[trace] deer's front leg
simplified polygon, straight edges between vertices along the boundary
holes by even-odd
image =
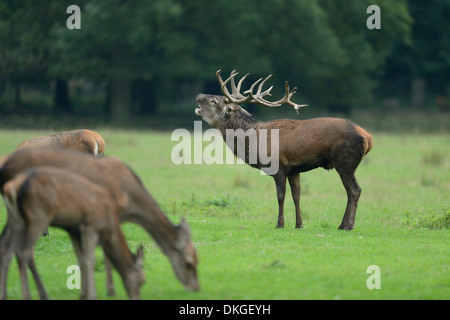
[[[16,246],[15,237],[18,233],[15,233],[11,225],[10,221],[8,221],[0,237],[0,300],[3,300],[7,298],[7,277],[8,271],[12,258],[14,254],[15,246]]]
[[[104,259],[105,267],[107,278],[107,295],[110,296],[114,296],[115,294],[115,290],[112,275],[112,270],[113,268],[111,262],[107,256],[105,252],[104,255]]]
[[[292,174],[288,176],[288,180],[290,185],[291,191],[292,196],[295,207],[296,219],[296,223],[295,228],[303,228],[302,223],[300,207],[300,175],[301,174],[297,173],[296,174]]]
[[[95,300],[97,299],[97,295],[96,291],[94,273],[95,261],[95,257],[94,252],[96,247],[98,243],[99,237],[97,233],[91,227],[80,225],[81,243],[81,261],[79,261],[80,265],[82,279],[82,283],[85,287],[84,291],[85,295],[82,299]]]
[[[286,186],[286,175],[282,172],[278,172],[274,177],[274,178],[276,185],[278,204],[279,209],[278,214],[278,222],[276,228],[284,228],[284,205]]]
[[[98,237],[85,226],[80,226],[80,233],[78,234],[69,233],[78,261],[81,273],[81,291],[80,298],[83,300],[92,300],[97,299],[94,278],[94,270],[95,258],[94,253],[95,247],[98,241]]]

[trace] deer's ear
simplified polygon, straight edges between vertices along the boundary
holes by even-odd
[[[143,245],[141,244],[138,249],[136,253],[136,260],[140,262],[142,264],[143,259],[144,251]]]
[[[188,224],[184,218],[183,217],[179,225],[177,226],[178,230],[178,235],[177,242],[180,247],[181,248],[182,248],[186,247],[191,240],[190,233],[190,228]]]
[[[225,114],[229,115],[235,112],[236,110],[235,106],[231,104],[229,104],[224,106],[224,110]]]

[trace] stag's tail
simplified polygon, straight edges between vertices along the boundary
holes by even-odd
[[[373,136],[367,132],[367,131],[362,128],[358,126],[355,127],[358,133],[363,139],[363,146],[364,148],[363,157],[369,153],[373,146]]]

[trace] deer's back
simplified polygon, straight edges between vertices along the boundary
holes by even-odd
[[[72,151],[47,148],[26,148],[17,151],[2,159],[3,163],[0,169],[0,190],[4,183],[13,178],[14,176],[22,171],[32,167],[49,166],[64,168],[77,173],[106,188],[115,193],[127,188],[142,188],[142,185],[138,177],[124,164],[119,159],[111,157],[94,157],[88,154]]]
[[[52,225],[64,228],[69,228],[76,227],[83,223],[102,228],[102,225],[110,223],[111,217],[117,210],[116,202],[106,189],[90,181],[86,178],[71,171],[59,168],[42,166],[44,167],[34,167],[26,170],[15,176],[14,179],[9,181],[5,189],[11,184],[16,190],[17,195],[17,205],[21,212],[26,215],[28,221],[37,220],[48,220]]]
[[[352,157],[352,150],[360,150],[361,156],[358,161],[369,151],[372,145],[372,138],[366,131],[349,120],[338,118],[313,118],[315,119],[301,120],[283,119],[266,122],[261,123],[260,128],[273,129],[279,129],[279,146],[280,164],[298,172],[307,171],[319,167],[330,169],[336,166],[338,162],[344,161],[346,157]]]

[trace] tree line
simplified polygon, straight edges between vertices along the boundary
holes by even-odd
[[[151,0],[94,0],[60,1],[34,0],[5,0],[0,3],[0,96],[8,86],[14,90],[13,107],[0,104],[0,110],[8,108],[14,112],[21,103],[21,88],[30,85],[48,85],[52,92],[52,109],[70,114],[76,108],[69,85],[71,81],[95,83],[100,87],[104,98],[98,107],[113,118],[126,118],[133,114],[148,114],[156,112],[163,103],[182,104],[183,99],[193,101],[193,95],[199,92],[218,93],[219,87],[214,76],[217,69],[223,69],[223,75],[233,69],[252,74],[248,83],[273,72],[274,95],[282,94],[284,80],[299,87],[299,102],[323,106],[333,110],[347,111],[353,108],[370,104],[380,87],[385,95],[393,95],[415,87],[445,98],[449,91],[448,81],[450,54],[448,37],[450,5],[448,0],[401,0],[341,1],[319,0]],[[380,29],[369,29],[365,23],[370,16],[365,10],[372,4],[380,8]],[[80,7],[80,29],[69,29],[66,23],[70,15],[66,11],[71,4]]]

